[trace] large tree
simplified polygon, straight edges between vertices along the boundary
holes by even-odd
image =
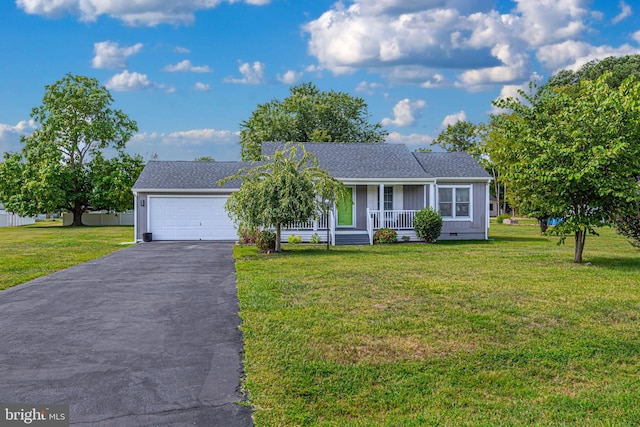
[[[367,105],[362,98],[354,97],[342,92],[328,91],[321,91],[311,83],[303,83],[290,89],[290,95],[282,101],[276,99],[263,104],[259,104],[248,120],[242,122],[240,138],[242,160],[246,161],[259,160],[261,156],[261,144],[266,141],[293,142],[383,142],[388,134],[379,123],[370,123]]]
[[[606,81],[609,86],[613,88],[618,88],[624,80],[630,77],[640,80],[640,55],[630,55],[619,57],[609,57],[602,60],[594,60],[584,65],[576,71],[564,70],[551,77],[546,85],[557,87],[566,86],[575,86],[584,80],[594,80],[607,73]],[[637,207],[630,212],[615,212],[608,217],[618,232],[628,237],[633,245],[640,247],[640,202]]]
[[[276,150],[274,154],[255,166],[240,169],[236,174],[221,181],[220,183],[241,179],[242,184],[238,192],[233,192],[224,206],[234,220],[244,226],[253,227],[273,227],[276,231],[276,252],[280,252],[281,229],[283,225],[302,222],[319,217],[324,210],[324,200],[334,203],[344,194],[344,187],[341,182],[331,177],[328,172],[320,168],[314,155],[306,151],[302,145],[289,143],[282,151]]]
[[[482,153],[481,147],[483,127],[466,120],[464,121],[458,121],[452,125],[448,125],[438,136],[432,143],[440,146],[449,152],[467,152],[475,158],[479,159]]]
[[[32,215],[63,210],[73,212],[73,225],[82,225],[82,213],[89,208],[123,210],[132,207],[131,187],[142,167],[142,158],[129,156],[124,151],[126,143],[137,130],[137,124],[120,110],[112,109],[113,100],[107,89],[99,85],[97,79],[68,74],[60,80],[46,87],[42,105],[33,109],[31,116],[40,127],[32,134],[21,139],[24,144],[22,153],[5,153],[5,163],[0,166],[0,198],[8,210],[24,215]],[[111,149],[112,158],[108,159],[102,154],[107,149]]]
[[[551,230],[563,239],[573,233],[575,242],[574,262],[581,263],[586,234],[595,234],[597,227],[603,226],[603,219],[612,213],[630,208],[638,198],[638,180],[640,168],[640,103],[640,83],[630,78],[615,89],[606,84],[610,74],[606,73],[596,80],[582,80],[578,84],[561,86],[546,85],[530,94],[521,92],[522,99],[502,99],[496,102],[496,106],[511,112],[494,118],[496,127],[503,135],[502,143],[490,146],[491,158],[501,165],[510,190],[525,214],[541,212],[561,220],[560,224]]]

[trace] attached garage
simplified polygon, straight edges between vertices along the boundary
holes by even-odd
[[[159,161],[149,161],[133,187],[135,199],[135,229],[136,241],[142,241],[146,233],[152,233],[152,241],[167,240],[237,241],[238,237],[236,225],[229,217],[224,205],[230,194],[238,189],[241,183],[237,180],[219,185],[220,180],[236,173],[240,167],[250,165],[240,162]]]
[[[224,203],[228,197],[222,196],[200,196],[196,197],[180,196],[148,196],[148,231],[152,233],[154,240],[235,240],[237,236],[236,227],[224,209]]]

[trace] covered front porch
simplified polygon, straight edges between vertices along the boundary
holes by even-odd
[[[418,183],[402,184],[394,183],[358,184],[346,184],[348,195],[346,200],[340,201],[317,219],[303,224],[290,224],[282,230],[282,240],[286,241],[290,235],[300,236],[304,242],[312,241],[312,236],[326,244],[328,238],[332,245],[367,244],[373,244],[373,236],[376,230],[383,228],[389,228],[395,230],[398,234],[398,238],[410,241],[417,241],[418,239],[413,229],[415,215],[421,209],[427,206],[435,206],[433,183]]]

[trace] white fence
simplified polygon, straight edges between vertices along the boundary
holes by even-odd
[[[14,227],[26,225],[34,224],[36,219],[35,217],[22,217],[12,213],[0,213],[0,227]]]
[[[84,212],[82,216],[82,221],[84,225],[91,226],[102,226],[125,225],[134,225],[134,215],[133,210],[121,213]],[[70,226],[73,222],[73,213],[63,213],[63,226]]]

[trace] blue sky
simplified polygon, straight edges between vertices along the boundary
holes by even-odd
[[[69,73],[95,77],[110,90],[117,107],[137,121],[140,132],[130,141],[128,150],[148,158],[155,153],[161,160],[190,160],[200,156],[211,156],[218,160],[239,160],[239,124],[248,118],[258,104],[287,97],[291,85],[311,81],[321,89],[341,91],[366,99],[372,121],[379,122],[390,132],[388,143],[406,143],[412,148],[427,147],[447,124],[463,119],[478,123],[487,120],[493,98],[513,95],[531,80],[544,80],[562,68],[576,69],[589,60],[640,53],[640,6],[636,1],[594,0],[344,0],[340,2],[313,0],[70,0],[19,0],[0,3],[0,152],[21,150],[20,136],[33,132],[35,125],[30,119],[31,109],[41,103],[45,87]]]

